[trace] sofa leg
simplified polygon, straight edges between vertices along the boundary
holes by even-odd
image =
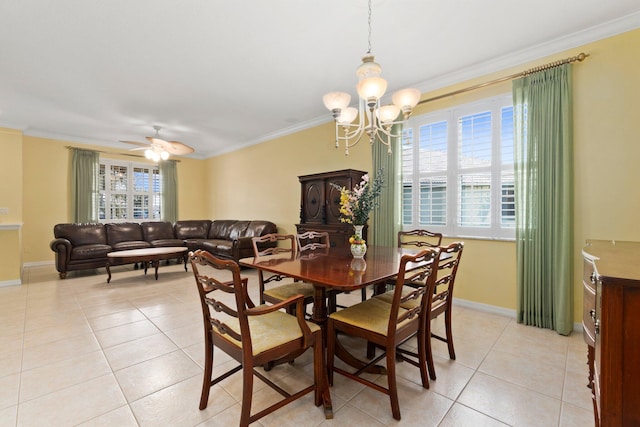
[[[60,272],[59,275],[60,279],[65,279],[67,274],[66,272]]]

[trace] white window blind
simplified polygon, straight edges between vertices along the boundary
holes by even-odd
[[[402,220],[404,229],[423,228],[449,236],[497,238],[514,238],[515,204],[513,164],[513,111],[510,94],[500,97],[425,115],[412,117],[405,128],[402,155],[403,190],[402,195]]]

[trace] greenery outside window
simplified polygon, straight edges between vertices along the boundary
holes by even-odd
[[[412,118],[403,130],[404,138],[402,152],[402,225],[405,230],[420,228],[442,233],[446,236],[503,239],[513,239],[515,235],[515,194],[513,160],[513,108],[510,94]]]
[[[149,164],[117,161],[105,159],[101,159],[99,174],[99,220],[103,222],[135,222],[161,219],[161,181],[158,166]]]

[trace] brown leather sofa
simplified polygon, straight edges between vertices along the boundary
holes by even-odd
[[[237,260],[254,255],[251,239],[253,237],[277,232],[277,227],[273,222],[258,220],[249,221],[229,220],[186,220],[173,223],[162,221],[131,223],[87,224],[71,223],[58,224],[54,226],[54,238],[49,245],[56,255],[56,269],[63,280],[69,271],[106,267],[107,253],[117,250],[124,250],[154,247],[187,246],[190,250],[203,249],[220,258]]]

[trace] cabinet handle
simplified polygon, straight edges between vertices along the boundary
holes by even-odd
[[[599,334],[600,326],[600,320],[595,320],[594,325],[594,331],[597,336]]]
[[[590,280],[592,285],[595,285],[597,281],[597,274],[594,272],[592,272],[590,276]]]
[[[590,312],[590,316],[592,320],[593,321],[594,321],[595,323],[596,319],[595,309],[591,309]]]

